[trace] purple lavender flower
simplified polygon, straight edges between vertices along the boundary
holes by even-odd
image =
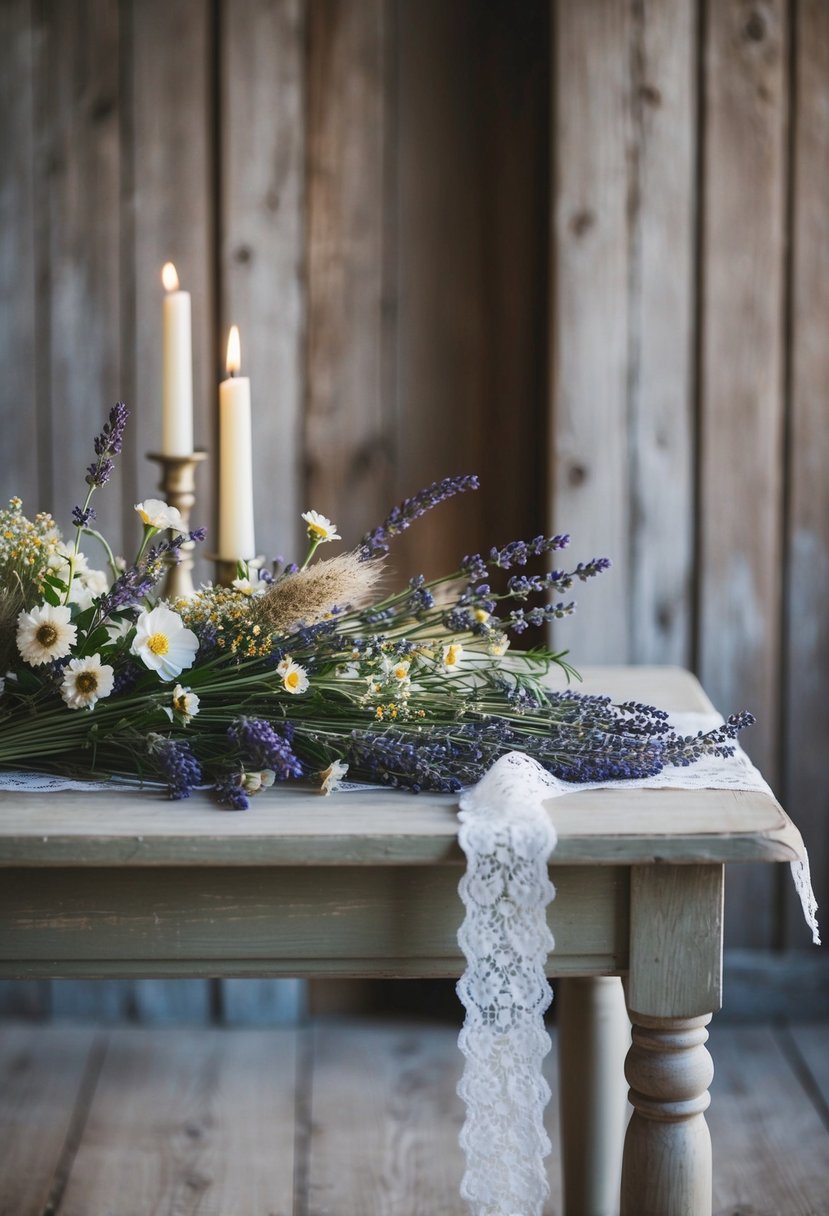
[[[176,800],[188,798],[193,790],[202,780],[202,771],[198,761],[188,743],[154,737],[150,743],[150,750],[155,758],[162,776],[167,783],[170,798]]]
[[[454,495],[479,488],[479,478],[473,474],[445,478],[435,483],[395,506],[386,519],[380,526],[365,535],[359,545],[360,561],[367,561],[384,555],[389,551],[389,540],[406,530],[421,516]]]
[[[129,412],[123,402],[117,402],[110,412],[108,420],[94,442],[94,448],[97,458],[87,469],[87,484],[96,488],[101,488],[108,482],[114,469],[112,457],[119,454],[122,449],[124,433]]]
[[[95,510],[91,507],[82,508],[77,504],[72,511],[72,521],[75,526],[79,528],[83,528],[91,521],[95,519],[96,515]]]
[[[239,750],[245,760],[260,769],[272,769],[280,781],[303,776],[301,764],[290,745],[291,728],[280,734],[267,720],[242,716],[235,720],[228,729],[228,738]]]
[[[243,786],[243,776],[239,773],[233,773],[216,781],[214,788],[218,802],[232,810],[247,810],[250,804],[248,795]]]

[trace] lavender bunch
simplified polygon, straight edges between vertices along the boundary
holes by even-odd
[[[438,505],[455,495],[480,488],[477,475],[462,475],[443,479],[433,484],[411,497],[405,499],[394,508],[380,526],[365,535],[358,546],[360,560],[367,561],[383,556],[389,552],[389,541],[406,530],[418,519]]]

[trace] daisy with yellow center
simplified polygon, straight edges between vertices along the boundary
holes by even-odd
[[[198,638],[194,632],[184,627],[180,616],[162,604],[149,611],[143,611],[137,620],[135,637],[132,644],[132,653],[138,656],[148,668],[156,671],[162,680],[171,680],[180,675],[181,671],[192,666],[198,649]]]
[[[71,611],[68,607],[45,604],[28,612],[23,611],[18,615],[16,637],[18,649],[23,659],[32,666],[39,666],[69,655],[77,637],[77,627],[71,623]]]
[[[313,510],[308,510],[302,514],[301,518],[305,521],[309,539],[318,543],[322,543],[342,539],[337,531],[337,525],[321,514]]]
[[[442,662],[444,670],[451,672],[457,671],[460,667],[463,657],[464,651],[463,646],[459,643],[451,643],[443,647],[442,654]]]
[[[505,633],[500,633],[490,640],[487,647],[488,653],[494,657],[503,657],[506,653],[510,644],[509,636]]]
[[[184,725],[189,724],[190,720],[199,713],[200,698],[197,694],[177,683],[173,691],[171,707],[164,707],[167,714],[171,721],[176,717]]]
[[[286,656],[277,667],[277,673],[281,676],[284,689],[291,694],[298,695],[304,693],[308,688],[310,682],[305,668]]]
[[[88,708],[92,710],[99,699],[109,696],[112,691],[114,683],[114,671],[112,667],[102,663],[100,655],[96,654],[88,657],[70,660],[65,669],[61,690],[61,695],[68,708],[73,709]]]

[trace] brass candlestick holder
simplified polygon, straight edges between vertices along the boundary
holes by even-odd
[[[214,562],[216,574],[216,584],[223,587],[230,587],[237,576],[237,570],[238,564],[236,560],[226,559],[220,557],[216,555],[209,555]]]
[[[147,458],[159,464],[162,470],[160,489],[167,504],[178,509],[185,526],[189,528],[191,511],[195,501],[195,473],[197,466],[207,459],[206,451],[196,451],[189,455],[175,456],[158,453],[147,453]],[[194,591],[192,575],[194,542],[188,540],[181,546],[179,563],[170,565],[166,578],[165,589],[165,598],[190,597]]]

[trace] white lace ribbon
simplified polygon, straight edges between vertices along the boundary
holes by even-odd
[[[460,1191],[473,1216],[541,1216],[548,1189],[544,1160],[551,1148],[542,1120],[550,1092],[542,1073],[542,1062],[551,1045],[543,1021],[553,995],[545,974],[546,955],[555,947],[545,912],[555,893],[546,868],[557,838],[545,801],[585,789],[621,787],[682,788],[722,788],[773,792],[739,747],[731,759],[706,758],[686,768],[670,768],[657,776],[637,781],[599,782],[575,786],[550,776],[530,757],[516,752],[501,758],[475,787],[461,795],[459,841],[468,861],[458,889],[466,911],[457,939],[468,964],[457,990],[465,1009],[465,1022],[458,1041],[466,1063],[458,1091],[467,1108],[460,1139],[467,1165]],[[807,856],[790,868],[815,945],[820,942]],[[718,724],[719,718],[703,714],[672,714],[672,725],[679,734],[694,734]]]

